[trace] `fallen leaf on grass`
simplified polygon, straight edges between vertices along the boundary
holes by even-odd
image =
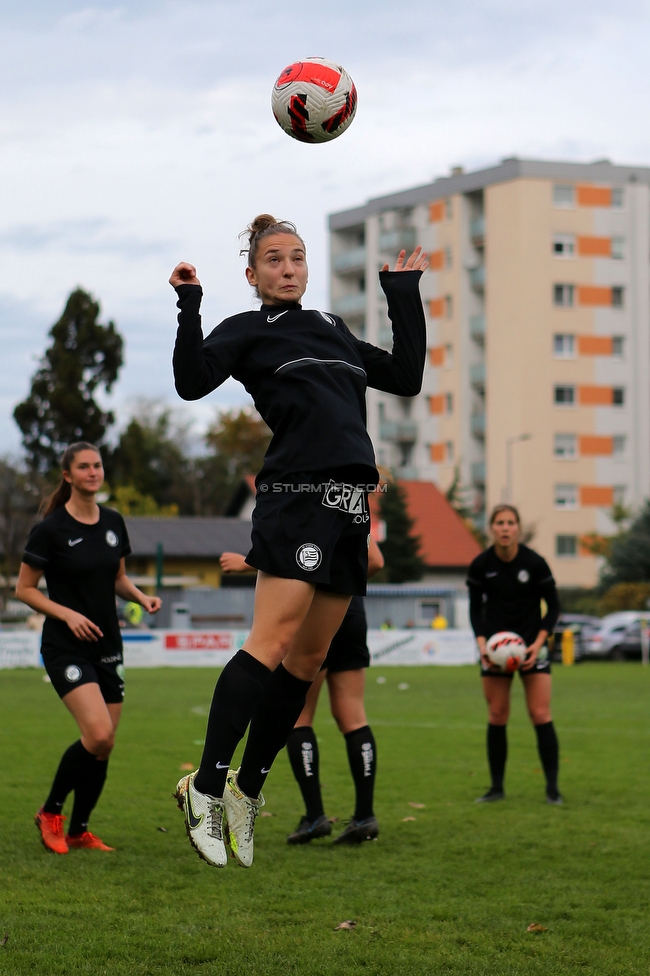
[[[182,763],[179,767],[181,771],[193,770],[195,768],[193,763]]]
[[[426,804],[422,803],[409,801],[408,805],[412,808],[417,809],[424,809]]]
[[[402,822],[411,822],[416,821],[417,818],[414,816],[408,816],[404,818],[402,818]]]
[[[538,933],[548,931],[547,927],[545,927],[538,923],[530,923],[527,928],[527,932]]]
[[[339,822],[339,818],[337,817],[330,817],[329,819],[328,817],[329,823],[334,824]]]
[[[398,686],[398,690],[408,690],[410,686],[408,685],[410,684],[403,682],[405,683],[400,683]]]
[[[352,920],[345,920],[340,923],[335,927],[335,931],[342,930],[353,930],[356,926],[356,921]]]
[[[3,939],[1,940],[0,941],[0,945],[4,947],[7,943],[9,939],[9,935],[5,934]]]
[[[158,827],[158,831],[161,832],[166,833],[168,832],[167,828],[163,827]]]
[[[383,676],[379,676],[376,680],[377,684],[385,684],[387,679]]]
[[[266,811],[262,811],[260,814],[261,817],[266,817],[266,818],[275,816],[272,812]]]

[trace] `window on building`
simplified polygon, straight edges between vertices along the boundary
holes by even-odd
[[[622,208],[624,204],[624,190],[621,188],[612,188],[611,193],[611,206],[614,208]]]
[[[561,557],[573,557],[577,556],[578,548],[578,540],[576,535],[556,535],[556,556]]]
[[[574,306],[574,295],[575,287],[571,284],[553,284],[553,301],[556,306],[569,307]]]
[[[555,434],[554,439],[554,457],[561,459],[575,459],[577,456],[577,436],[574,434]]]
[[[556,184],[553,188],[553,202],[555,207],[573,207],[575,203],[575,190],[573,185]]]
[[[626,442],[627,440],[626,435],[614,435],[612,439],[612,457],[616,459],[620,459],[624,457],[626,453]]]
[[[623,485],[618,485],[613,487],[613,504],[616,506],[624,506],[626,496],[627,486]]]
[[[451,247],[446,247],[444,250],[444,260],[446,269],[451,269],[452,265],[452,251]]]
[[[448,197],[445,201],[445,215],[447,220],[451,220],[453,212],[452,205],[452,199]]]
[[[434,619],[440,615],[441,611],[441,606],[440,601],[436,601],[427,599],[417,601],[418,623],[421,626],[430,627]]]
[[[445,345],[444,350],[444,364],[446,368],[453,368],[453,345],[449,343]]]
[[[561,257],[575,257],[575,235],[569,234],[556,234],[553,238],[553,255]]]
[[[451,440],[446,443],[446,459],[448,463],[453,463],[454,459],[454,444]]]
[[[575,357],[575,335],[571,334],[555,334],[553,338],[553,352],[555,357],[567,359]]]
[[[408,467],[411,465],[414,447],[413,443],[409,443],[401,442],[399,446],[400,455],[399,462],[400,467]]]
[[[621,286],[613,286],[611,290],[611,299],[612,307],[622,308],[624,303],[624,288]]]
[[[554,403],[557,405],[564,405],[562,406],[574,405],[576,401],[576,388],[572,385],[556,385],[554,388]]]
[[[578,498],[578,486],[574,484],[556,484],[554,487],[554,503],[555,507],[560,508],[573,509],[577,508]]]
[[[445,393],[445,409],[447,414],[451,414],[453,411],[453,393]]]
[[[448,319],[452,318],[453,314],[453,297],[448,294],[445,298],[445,312]]]
[[[621,387],[614,387],[612,391],[612,401],[613,405],[619,406],[623,406],[625,403],[625,389]]]
[[[624,355],[624,347],[625,337],[621,336],[612,336],[612,356],[615,358],[622,359]]]
[[[611,240],[611,257],[620,260],[624,259],[624,247],[625,241],[623,237],[613,237]]]

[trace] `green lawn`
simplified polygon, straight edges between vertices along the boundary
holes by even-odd
[[[302,812],[286,756],[281,755],[266,785],[268,818],[257,821],[255,865],[248,872],[231,864],[219,872],[200,861],[185,838],[182,817],[170,796],[184,762],[198,762],[215,670],[130,671],[124,717],[105,792],[91,826],[117,853],[73,852],[64,857],[48,854],[41,846],[31,818],[43,800],[60,753],[76,737],[74,726],[52,689],[37,671],[0,672],[0,753],[3,811],[0,835],[0,942],[0,973],[15,974],[266,974],[401,974],[541,974],[647,975],[650,970],[650,780],[648,764],[650,675],[637,664],[602,663],[555,670],[555,718],[562,746],[561,785],[568,802],[564,808],[546,806],[533,732],[526,719],[518,679],[515,684],[506,803],[477,808],[472,801],[488,786],[484,749],[485,711],[475,668],[373,668],[368,675],[368,714],[378,742],[379,768],[376,811],[381,823],[380,840],[352,849],[334,849],[328,840],[290,849],[284,840]],[[327,813],[343,819],[351,814],[352,794],[343,741],[323,704],[317,721]],[[333,931],[344,918],[358,921],[355,931]],[[536,936],[525,930],[534,921],[548,928]]]

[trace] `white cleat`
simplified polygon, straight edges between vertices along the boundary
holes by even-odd
[[[224,841],[224,801],[199,792],[193,787],[196,771],[180,779],[174,794],[178,805],[184,814],[187,835],[191,844],[201,858],[211,865],[217,867],[226,867],[228,860],[228,854]]]
[[[265,802],[262,793],[257,800],[253,800],[240,790],[237,781],[238,771],[229,770],[224,794],[224,798],[227,826],[228,842],[235,858],[242,867],[248,868],[252,865],[254,850],[253,836],[255,820]]]

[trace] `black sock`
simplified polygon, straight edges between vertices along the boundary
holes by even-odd
[[[102,792],[107,777],[108,760],[99,760],[91,754],[87,753],[91,760],[87,764],[75,787],[75,798],[68,831],[69,835],[74,836],[81,834],[87,830],[90,816]]]
[[[303,708],[311,682],[296,678],[280,664],[271,675],[265,687],[263,695],[253,717],[238,779],[239,788],[249,797],[257,798],[275,757],[286,744],[290,733]]]
[[[493,790],[503,792],[503,785],[505,768],[507,757],[507,741],[506,726],[488,724],[487,729],[487,752]]]
[[[50,793],[43,807],[44,811],[51,814],[61,814],[63,806],[68,795],[75,787],[81,774],[82,777],[91,756],[83,746],[81,740],[77,740],[66,751],[62,757],[53,782]]]
[[[535,726],[539,756],[543,767],[546,779],[546,790],[548,795],[556,795],[558,791],[559,751],[559,745],[553,722],[552,721]]]
[[[231,759],[238,744],[243,737],[253,714],[262,696],[263,689],[271,674],[268,668],[242,649],[225,666],[215,688],[208,721],[205,744],[200,767],[193,783],[199,792],[216,797],[222,796]]]
[[[301,726],[292,730],[287,741],[287,750],[293,772],[302,794],[306,810],[306,816],[311,823],[324,814],[323,804],[319,779],[319,753],[317,739],[314,730],[311,726]]]
[[[344,735],[347,749],[349,764],[355,787],[356,800],[355,804],[354,819],[358,821],[364,820],[373,815],[373,804],[374,784],[376,772],[376,744],[371,728],[367,725]]]

